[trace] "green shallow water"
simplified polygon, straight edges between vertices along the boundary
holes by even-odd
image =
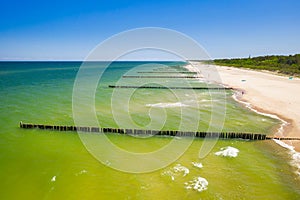
[[[299,199],[300,195],[299,179],[295,173],[295,169],[289,165],[289,156],[287,151],[272,141],[219,140],[206,157],[199,159],[199,151],[204,142],[204,139],[195,139],[189,148],[178,160],[159,170],[149,173],[135,174],[122,172],[112,169],[98,161],[90,154],[82,143],[77,133],[69,132],[64,133],[38,130],[23,130],[18,128],[19,121],[39,123],[60,124],[73,124],[72,103],[72,95],[73,85],[80,63],[63,62],[61,63],[50,62],[46,63],[0,63],[0,109],[1,113],[0,148],[0,199],[7,199]],[[188,114],[188,119],[183,129],[188,129],[194,126],[195,119],[200,116],[197,126],[197,130],[207,130],[211,114],[211,107],[219,108],[222,102],[210,101],[212,96],[208,91],[198,91],[194,94],[184,91],[177,91],[176,95],[169,90],[153,90],[139,89],[134,92],[129,101],[130,117],[134,123],[125,120],[124,125],[132,127],[145,127],[152,121],[160,122],[162,113],[166,113],[166,120],[162,129],[178,129],[182,112],[181,107],[169,107],[164,110],[160,107],[150,107],[162,103],[175,103],[180,102],[188,106],[184,108]],[[124,72],[135,74],[130,70],[135,66],[145,63],[126,63],[115,63],[104,75],[98,86],[95,98],[95,108],[99,122],[102,126],[117,127],[118,125],[113,118],[113,113],[118,114],[122,117],[129,117],[122,110],[126,97],[127,89],[118,91],[125,99],[117,98],[112,112],[110,99],[113,91],[106,86],[117,82]],[[278,128],[279,121],[251,112],[234,101],[231,97],[232,93],[228,91],[225,96],[226,102],[226,112],[219,115],[225,116],[223,131],[256,132],[270,134]],[[120,148],[130,152],[145,153],[154,151],[165,146],[173,140],[185,141],[190,138],[151,137],[146,139],[114,134],[107,134],[108,139]],[[184,184],[199,176],[205,178],[208,182],[207,190],[201,192],[186,189]],[[214,154],[227,145],[240,150],[237,157],[221,157]],[[168,174],[177,163],[189,169],[189,173],[185,177],[182,172],[174,174],[174,180]],[[186,84],[176,80],[165,79],[163,84],[178,85]],[[200,169],[193,166],[191,162],[200,162],[204,167]],[[204,84],[190,80],[189,84],[198,86]],[[126,84],[137,84],[136,80],[129,79]],[[175,63],[162,63],[167,66]],[[97,139],[98,135],[90,135]],[[219,97],[217,92],[214,97]]]

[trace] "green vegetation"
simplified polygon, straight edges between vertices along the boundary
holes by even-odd
[[[284,74],[288,75],[299,76],[300,76],[300,54],[294,54],[296,55],[282,56],[275,55],[269,56],[263,56],[250,58],[246,58],[224,59],[218,59],[214,60],[214,64],[219,65],[230,66],[242,68],[247,68],[259,70],[267,70]]]

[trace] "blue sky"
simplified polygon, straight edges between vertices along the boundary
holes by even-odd
[[[142,27],[160,27],[172,29],[183,33],[191,37],[204,47],[212,58],[237,57],[243,57],[272,54],[291,54],[300,53],[300,1],[296,0],[205,0],[185,1],[181,0],[121,1],[116,0],[94,1],[82,1],[76,0],[70,1],[58,0],[48,1],[21,1],[12,0],[8,1],[1,1],[0,14],[0,60],[83,60],[95,46],[112,35],[130,29]]]

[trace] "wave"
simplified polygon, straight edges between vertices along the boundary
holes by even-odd
[[[261,112],[253,108],[251,104],[247,102],[241,100],[237,97],[241,95],[241,93],[240,91],[236,91],[232,96],[234,100],[244,105],[245,105],[245,107],[258,114],[276,119],[280,121],[281,121],[281,125],[278,129],[275,135],[282,136],[283,136],[284,128],[286,126],[289,124],[288,122],[282,119],[276,115],[267,113]],[[186,65],[185,68],[190,71],[193,72],[201,73],[200,70],[195,67],[191,65]],[[220,85],[225,86],[224,84],[220,84]]]
[[[221,100],[215,99],[204,99],[200,100],[200,102],[219,102]]]
[[[218,156],[229,157],[237,157],[239,152],[239,150],[233,147],[227,146],[229,147],[224,147],[219,150],[222,150],[217,152],[214,154]]]
[[[239,91],[235,91],[233,95],[232,94],[233,99],[239,103],[243,104],[245,107],[258,114],[269,117],[275,119],[279,120],[281,123],[280,127],[278,128],[276,133],[274,134],[282,137],[284,132],[284,129],[289,123],[281,118],[274,114],[272,114],[261,112],[253,108],[251,104],[247,102],[243,101],[238,98],[241,94],[241,92]],[[288,149],[292,159],[290,163],[293,166],[297,168],[296,173],[296,174],[300,176],[300,153],[296,151],[295,150],[293,146],[289,145],[282,141],[273,139],[274,142],[279,145],[283,147]],[[196,71],[198,70],[194,67],[190,65],[185,67],[190,71]],[[222,84],[221,84],[221,85],[225,86]]]
[[[278,129],[275,135],[282,136],[283,136],[284,128],[286,126],[289,124],[288,122],[282,119],[276,115],[274,114],[272,114],[261,112],[253,108],[251,104],[247,102],[241,100],[237,97],[240,95],[240,92],[236,91],[232,96],[234,100],[244,105],[245,105],[245,107],[258,114],[269,117],[275,119],[279,120],[281,122],[281,126]]]
[[[247,108],[261,115],[273,118],[279,120],[281,123],[280,127],[277,130],[276,135],[283,137],[284,137],[283,133],[284,131],[284,127],[288,125],[289,123],[276,115],[267,113],[261,112],[253,108],[250,103],[239,100],[237,96],[238,96],[238,92],[235,92],[233,95],[234,100],[235,100],[240,103],[244,104]],[[289,145],[284,142],[279,140],[273,139],[274,142],[282,147],[283,147],[289,150],[289,153],[291,157],[290,165],[296,167],[297,169],[295,173],[300,176],[300,153],[295,150],[293,146]]]
[[[192,162],[192,165],[195,167],[199,168],[203,168],[203,167],[202,163]]]
[[[80,175],[85,174],[89,171],[85,170],[81,170],[80,172],[75,174],[76,176]]]
[[[178,171],[179,173],[183,172],[183,176],[187,176],[185,175],[189,174],[189,169],[186,167],[179,164],[178,164],[174,167],[173,168],[176,174]]]
[[[163,172],[162,175],[165,176],[170,176],[172,181],[176,180],[175,179],[175,177],[177,177],[181,175],[184,176],[188,175],[190,171],[189,170],[187,167],[180,165],[182,164],[178,164],[176,165],[170,169]]]
[[[51,182],[55,182],[56,180],[56,176],[53,176],[51,180]]]
[[[154,107],[165,108],[180,107],[187,107],[189,106],[180,102],[175,102],[177,103],[162,103],[150,104],[146,104],[147,107]]]
[[[193,189],[199,192],[201,192],[205,190],[207,190],[208,186],[208,182],[205,178],[198,176],[200,177],[195,177],[194,179],[190,181],[185,183],[186,186],[184,187],[187,189]]]
[[[300,153],[296,151],[294,147],[285,143],[284,142],[279,140],[273,139],[273,141],[277,143],[279,145],[289,150],[289,155],[290,155],[292,160],[290,161],[290,165],[291,165],[297,168],[296,172],[294,172],[298,175],[300,175]]]

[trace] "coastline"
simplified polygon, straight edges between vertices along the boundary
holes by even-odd
[[[282,133],[282,137],[287,136],[293,137],[296,136],[300,136],[300,94],[296,93],[300,90],[300,79],[296,78],[290,80],[286,77],[281,76],[264,72],[230,67],[203,64],[199,62],[191,62],[192,65],[185,66],[188,70],[200,72],[206,74],[216,74],[204,77],[210,82],[213,82],[234,88],[236,91],[235,99],[249,108],[251,107],[252,110],[261,114],[274,115],[273,118],[276,118],[283,122],[287,122],[287,125]],[[300,142],[299,145],[294,145],[300,147]]]
[[[241,94],[241,91],[237,89],[233,95],[232,96],[233,99],[243,105],[250,110],[260,115],[271,117],[271,118],[279,120],[281,123],[279,127],[276,132],[273,133],[273,135],[279,137],[283,137],[285,136],[284,132],[288,132],[288,130],[290,130],[292,125],[291,120],[285,118],[281,116],[279,116],[275,113],[272,113],[268,111],[261,108],[256,107],[242,98],[243,96],[243,94]],[[245,91],[242,92],[245,93]]]
[[[238,102],[242,104],[249,109],[256,113],[278,119],[282,123],[275,133],[274,131],[274,136],[285,137],[299,137],[300,133],[300,93],[296,93],[300,90],[300,78],[294,78],[291,80],[287,77],[265,72],[231,67],[203,64],[200,62],[189,62],[191,63],[184,67],[189,70],[203,74],[207,81],[234,88],[235,92],[232,97]],[[300,176],[300,141],[284,141],[274,140],[275,143],[288,150],[292,160],[290,164],[297,168],[296,174]]]

